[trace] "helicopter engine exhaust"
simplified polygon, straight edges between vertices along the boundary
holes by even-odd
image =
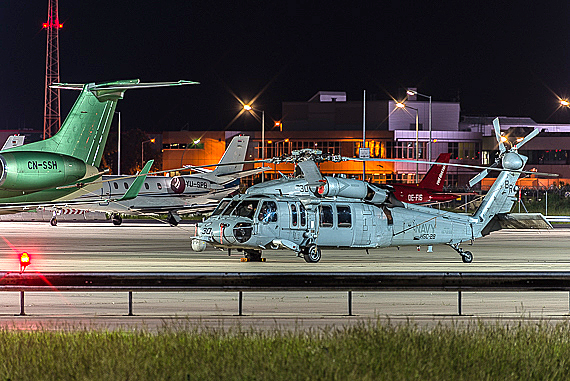
[[[375,186],[375,185],[363,182],[359,180],[329,177],[325,177],[326,182],[317,189],[318,196],[325,197],[336,196],[364,200],[376,204],[382,204],[387,200],[389,195],[388,191]]]

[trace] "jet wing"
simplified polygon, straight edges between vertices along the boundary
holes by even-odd
[[[136,198],[139,193],[143,185],[149,171],[155,160],[149,160],[145,165],[131,186],[123,196],[118,201],[130,200]]]
[[[228,182],[248,176],[253,175],[272,169],[271,167],[260,167],[262,168],[257,168],[249,170],[236,172],[231,174],[216,176],[213,172],[205,173],[200,177],[210,180],[215,183],[220,184],[224,184]]]

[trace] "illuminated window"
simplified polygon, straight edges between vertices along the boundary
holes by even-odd
[[[261,208],[258,218],[260,221],[267,222],[277,222],[277,206],[275,202],[273,201],[264,201]]]

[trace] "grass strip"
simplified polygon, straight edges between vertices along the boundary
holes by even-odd
[[[513,326],[476,323],[460,326],[419,327],[413,324],[394,325],[385,323],[365,323],[340,329],[259,331],[236,328],[227,330],[206,328],[176,329],[166,328],[158,332],[136,331],[105,331],[77,330],[32,332],[0,330],[0,380],[211,380],[351,380],[440,379],[468,380],[485,379],[563,379],[570,375],[570,323],[523,323]]]

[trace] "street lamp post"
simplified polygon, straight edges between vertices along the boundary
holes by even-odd
[[[415,119],[415,129],[416,133],[415,144],[415,160],[418,161],[419,159],[419,147],[418,136],[419,116],[418,118],[419,110],[416,108],[412,107],[400,102],[396,103],[396,108],[404,109],[411,108],[409,109],[415,110],[416,114]],[[419,164],[416,161],[416,182],[420,182],[418,180],[419,176],[418,169]]]
[[[409,89],[407,92],[408,95],[416,95],[424,97],[429,99],[429,131],[428,152],[428,161],[432,162],[432,151],[431,147],[432,137],[432,97],[429,95],[422,94],[417,92],[417,91]]]
[[[117,146],[117,151],[118,155],[117,164],[117,174],[120,175],[121,173],[121,115],[120,111],[115,111],[116,114],[118,114],[118,125]]]
[[[251,112],[253,111],[257,111],[261,112],[261,125],[262,129],[261,144],[261,159],[264,160],[265,158],[264,148],[265,144],[265,140],[264,115],[264,111],[262,110],[257,110],[253,109],[251,105],[246,104],[243,106],[244,110]],[[264,182],[264,175],[265,174],[261,173],[261,182]]]
[[[145,167],[144,166],[144,144],[148,142],[154,143],[155,141],[155,139],[153,137],[152,139],[146,140],[141,143],[141,168]]]

